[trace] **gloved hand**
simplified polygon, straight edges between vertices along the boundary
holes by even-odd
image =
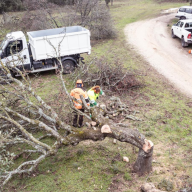
[[[96,106],[99,107],[99,103],[98,102]]]
[[[105,93],[103,91],[102,96],[105,96]]]

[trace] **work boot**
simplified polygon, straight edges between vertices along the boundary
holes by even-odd
[[[78,125],[79,128],[83,127],[84,125],[83,123],[82,125]]]

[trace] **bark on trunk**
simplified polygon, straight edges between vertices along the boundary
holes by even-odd
[[[152,163],[153,147],[153,143],[151,141],[147,141],[146,139],[146,142],[144,146],[143,145],[143,149],[140,148],[139,151],[137,159],[133,167],[134,171],[140,175],[140,176],[150,172],[152,171]]]

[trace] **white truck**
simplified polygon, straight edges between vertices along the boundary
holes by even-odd
[[[187,44],[192,44],[192,33],[191,35],[192,29],[192,19],[188,19],[186,20],[181,20],[177,22],[177,23],[173,25],[171,31],[172,29],[172,38],[173,38],[177,37],[181,39],[181,43],[182,47],[185,47],[189,45]]]
[[[72,26],[70,27],[59,28],[37,31],[27,32],[28,38],[28,44],[25,36],[23,32],[20,31],[8,33],[5,38],[0,45],[0,52],[1,62],[5,65],[9,67],[13,75],[17,75],[16,70],[12,72],[12,68],[16,67],[20,70],[24,70],[28,72],[28,73],[32,73],[44,71],[51,70],[59,68],[58,58],[60,58],[63,66],[64,73],[69,73],[75,69],[75,68],[83,58],[79,55],[83,53],[91,54],[90,35],[90,31],[80,26]]]
[[[181,20],[188,19],[192,19],[192,6],[183,6],[179,8],[175,17]]]

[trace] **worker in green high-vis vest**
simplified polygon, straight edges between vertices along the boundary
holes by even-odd
[[[96,101],[99,97],[100,95],[104,95],[104,93],[100,87],[101,86],[95,86],[91,88],[87,93],[90,101],[90,105],[91,107],[95,106],[99,106],[99,105]]]

